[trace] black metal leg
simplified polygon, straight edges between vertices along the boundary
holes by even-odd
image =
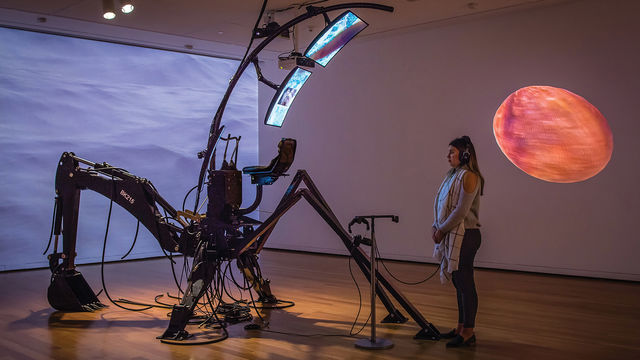
[[[376,288],[376,294],[383,304],[389,313],[381,322],[384,323],[405,323],[408,319],[395,307],[382,287],[378,285]],[[371,281],[370,272],[370,262],[367,256],[363,257],[362,249],[356,248],[351,253],[355,261],[369,282]]]
[[[262,277],[256,254],[252,253],[244,253],[236,259],[238,267],[243,273],[244,276],[252,286],[258,296],[257,302],[274,304],[277,303],[277,298],[272,293],[270,287],[270,282]]]
[[[205,293],[212,282],[214,271],[214,264],[207,259],[207,243],[202,243],[194,259],[192,268],[185,293],[179,305],[174,305],[171,316],[169,326],[162,335],[157,337],[158,339],[181,340],[187,339],[189,335],[185,328],[194,311],[200,299]]]
[[[276,209],[270,217],[238,246],[238,256],[247,251],[258,240],[257,248],[261,249],[268,236],[279,219],[303,197],[307,200],[316,211],[334,231],[354,258],[359,267],[367,279],[371,279],[369,270],[370,262],[366,254],[358,247],[354,246],[353,239],[342,226],[305,170],[299,170],[295,176]],[[395,307],[388,295],[384,292],[383,287],[387,290],[392,297],[406,310],[409,315],[422,329],[414,338],[438,340],[440,335],[437,329],[425,319],[422,315],[388,278],[378,271],[376,275],[380,285],[376,287],[376,293],[390,313],[388,320],[392,322],[399,322],[406,318]],[[303,181],[307,188],[298,188]]]

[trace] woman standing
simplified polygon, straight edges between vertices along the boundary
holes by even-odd
[[[468,135],[450,141],[447,158],[451,167],[440,187],[434,203],[434,215],[435,219],[432,229],[432,238],[435,243],[434,255],[441,263],[441,280],[451,279],[456,289],[459,318],[457,326],[449,332],[441,334],[442,338],[453,339],[447,343],[447,347],[456,347],[467,346],[475,344],[476,339],[474,331],[478,300],[474,279],[473,266],[475,255],[481,243],[480,225],[478,221],[480,198],[483,192],[484,184],[484,179],[480,172],[474,147]]]

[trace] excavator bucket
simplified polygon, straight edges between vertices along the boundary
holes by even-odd
[[[52,275],[52,280],[47,293],[47,297],[50,304],[53,308],[62,311],[83,311],[90,312],[107,306],[101,303],[80,272],[74,270],[57,272]]]

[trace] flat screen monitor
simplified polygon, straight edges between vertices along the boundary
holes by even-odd
[[[369,25],[349,10],[339,16],[334,20],[311,42],[304,55],[324,67],[338,52],[338,51],[360,32]]]
[[[300,67],[296,67],[286,77],[271,101],[265,120],[266,125],[281,127],[285,119],[287,113],[293,101],[301,88],[305,83],[311,74],[311,72]]]

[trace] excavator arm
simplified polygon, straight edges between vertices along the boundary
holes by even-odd
[[[146,179],[135,176],[123,169],[114,167],[106,163],[96,163],[80,158],[69,152],[64,152],[58,164],[55,183],[56,191],[56,209],[54,223],[55,240],[53,253],[48,256],[50,268],[53,274],[48,296],[50,304],[58,310],[81,311],[93,310],[99,302],[80,273],[75,270],[76,245],[80,195],[82,190],[91,190],[103,195],[122,207],[140,221],[158,241],[163,249],[170,252],[192,253],[192,242],[185,238],[188,233],[183,231],[189,225],[178,216],[178,212],[159,194],[151,182]],[[58,253],[58,237],[62,234],[62,249]],[[169,218],[174,219],[179,225],[167,221]],[[167,215],[161,213],[161,208]],[[186,236],[180,236],[184,232]]]

